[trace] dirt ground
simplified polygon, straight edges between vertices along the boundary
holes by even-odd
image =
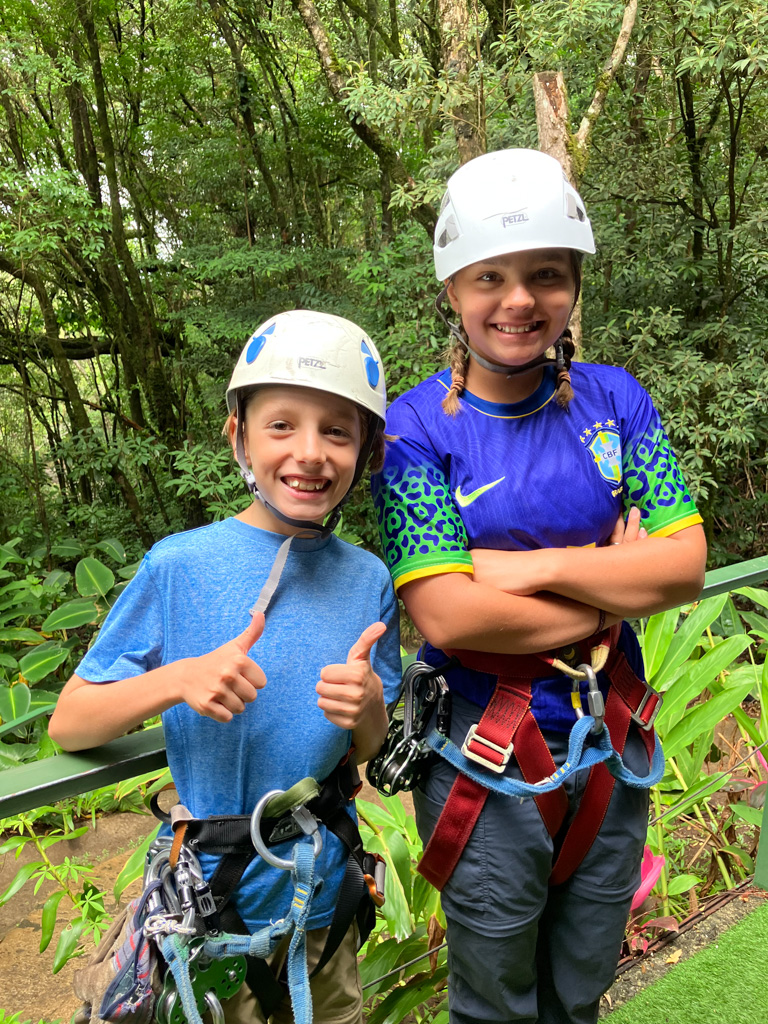
[[[0,910],[0,1008],[9,1014],[18,1012],[20,1021],[69,1021],[78,1006],[71,984],[72,974],[82,962],[72,960],[56,975],[52,974],[53,958],[59,934],[74,913],[67,913],[67,900],[62,900],[56,931],[48,949],[41,955],[39,951],[42,908],[47,898],[56,888],[55,883],[45,883],[35,895],[29,883]],[[66,856],[95,867],[94,883],[107,891],[106,907],[112,913],[116,906],[111,897],[112,887],[129,854],[156,825],[155,819],[148,815],[121,813],[97,819],[97,825],[80,838],[52,846],[49,852],[54,863],[61,863]],[[0,858],[0,893],[7,888],[21,865],[36,858],[35,851],[26,850],[17,861],[12,853]],[[123,902],[138,893],[139,882],[123,896]]]
[[[39,954],[42,906],[54,887],[50,882],[34,894],[28,886],[0,909],[0,1008],[8,1014],[17,1013],[20,1021],[68,1022],[78,1006],[71,988],[72,973],[79,967],[79,960],[70,961],[58,975],[51,974],[53,955],[59,933],[68,919],[63,901],[56,933],[47,951]],[[767,894],[754,891],[738,897],[657,953],[648,957],[621,976],[603,1000],[600,1017],[608,1014],[672,968],[668,961],[679,947],[684,959],[716,940],[721,933],[763,902]],[[52,858],[57,863],[67,856],[95,867],[95,882],[106,890],[108,910],[116,909],[110,895],[114,881],[130,853],[154,827],[156,821],[148,816],[124,813],[97,819],[97,827],[76,840],[51,847]],[[0,859],[0,893],[8,886],[21,864],[33,858],[32,854],[16,859],[10,854]],[[127,900],[138,892],[139,883],[122,898]],[[374,794],[367,792],[362,795],[371,800]]]

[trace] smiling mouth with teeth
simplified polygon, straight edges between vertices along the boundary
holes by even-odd
[[[286,485],[293,489],[308,492],[315,492],[324,490],[330,485],[330,481],[326,480],[321,482],[305,481],[299,479],[295,478],[284,478],[283,481]]]
[[[520,334],[532,332],[541,326],[541,321],[537,321],[523,326],[517,326],[497,324],[494,325],[497,331],[507,334]]]

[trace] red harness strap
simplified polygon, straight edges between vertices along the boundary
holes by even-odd
[[[498,675],[497,686],[479,724],[470,731],[463,747],[465,755],[503,771],[513,749],[525,782],[534,783],[550,775],[557,769],[530,708],[532,678],[541,677],[541,660],[533,656],[504,656],[462,651],[456,653],[467,667]],[[419,864],[419,872],[441,891],[453,872],[488,797],[489,790],[459,773]],[[604,717],[615,749],[622,755],[632,718],[645,730],[641,732],[650,762],[655,739],[648,725],[652,722],[660,699],[631,670],[623,654],[614,648],[610,653],[604,670],[611,681]],[[562,884],[577,869],[596,838],[608,808],[615,780],[603,763],[592,767],[580,804],[563,838],[550,878],[550,885]],[[534,798],[549,835],[554,838],[560,830],[568,811],[568,800],[563,788]]]
[[[525,766],[518,760],[526,781],[533,782],[552,774],[557,767],[530,710],[531,681],[500,677],[494,693],[472,737],[467,739],[465,752],[501,768],[508,761],[514,738],[526,751]],[[470,837],[490,791],[459,772],[418,867],[419,872],[437,888],[441,890],[453,872]],[[538,809],[548,829],[553,835],[559,830],[569,806],[563,788],[536,797]]]

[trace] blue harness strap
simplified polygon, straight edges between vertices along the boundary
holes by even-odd
[[[604,762],[613,777],[632,788],[649,788],[660,781],[664,773],[664,758],[661,744],[657,735],[648,775],[638,776],[627,768],[620,754],[613,748],[608,727],[604,725],[600,733],[593,736],[594,745],[586,745],[595,721],[590,715],[577,720],[570,734],[568,753],[565,763],[548,777],[534,784],[494,773],[465,756],[457,745],[434,729],[425,739],[427,746],[446,760],[461,773],[489,790],[502,795],[523,799],[536,797],[559,788],[565,780],[577,772]]]

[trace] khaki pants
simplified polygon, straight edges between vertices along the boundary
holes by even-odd
[[[356,955],[358,936],[357,925],[353,924],[329,962],[310,982],[314,1024],[362,1024],[362,994]],[[267,1024],[258,1001],[245,982],[238,993],[222,1004],[227,1024]],[[329,929],[329,927],[307,931],[307,961],[310,974],[319,961]],[[294,1019],[287,990],[284,999],[269,1019],[270,1024],[293,1024]],[[270,965],[277,974],[282,967],[287,950],[279,949],[270,960]],[[210,1014],[204,1016],[205,1024],[210,1024]]]

